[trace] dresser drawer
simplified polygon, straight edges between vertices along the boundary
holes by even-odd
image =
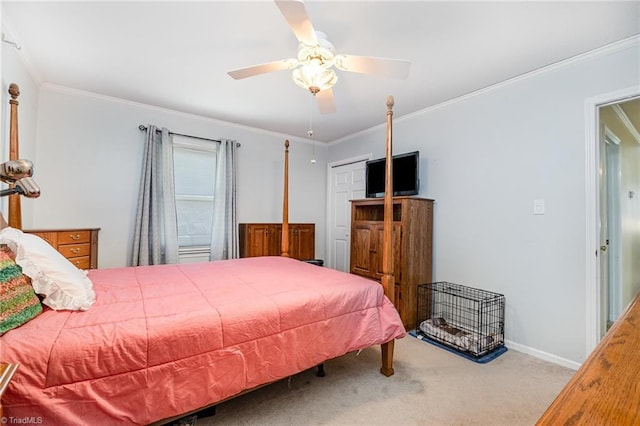
[[[88,256],[82,256],[84,257],[80,257],[68,258],[68,259],[73,265],[80,269],[91,269],[90,266],[90,257]]]
[[[87,242],[88,243],[70,244],[58,245],[58,250],[64,257],[69,258],[84,256],[89,256],[91,252],[91,245]]]
[[[78,231],[59,231],[57,239],[59,245],[79,243],[89,243],[91,239],[91,231],[87,230],[80,230]]]

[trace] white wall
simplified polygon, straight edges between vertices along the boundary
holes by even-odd
[[[18,133],[20,147],[19,151],[20,157],[29,159],[36,163],[35,141],[37,140],[36,121],[37,123],[37,106],[39,94],[39,85],[29,73],[25,65],[19,58],[19,51],[5,43],[0,43],[2,62],[1,72],[2,78],[2,103],[0,107],[1,115],[2,141],[2,148],[0,152],[0,161],[4,162],[9,159],[9,125],[10,113],[9,102],[11,98],[8,92],[9,84],[14,83],[19,86],[20,92],[18,99]],[[37,203],[37,199],[27,199],[23,197],[21,201],[23,223],[27,223],[32,220],[33,212],[33,205]],[[5,197],[0,202],[3,212],[6,218],[7,198]],[[37,165],[34,177],[37,183]],[[6,188],[6,184],[2,184],[2,189]]]
[[[284,138],[291,140],[289,185],[290,195],[289,218],[291,222],[310,222],[316,224],[316,257],[324,258],[326,146],[315,146],[316,165],[311,165],[312,146],[304,139],[262,131],[205,118],[64,88],[45,85],[39,89],[29,76],[18,55],[3,54],[3,82],[15,82],[21,85],[19,120],[21,156],[33,159],[36,171],[34,177],[41,187],[42,195],[36,200],[23,200],[23,228],[40,228],[99,227],[99,267],[103,268],[129,265],[144,135],[137,126],[149,123],[167,127],[172,131],[217,139],[222,138],[234,139],[242,144],[238,154],[238,222],[281,222],[282,216]]]
[[[143,149],[144,134],[137,125],[150,123],[166,127],[175,132],[205,137],[234,139],[242,144],[238,154],[238,222],[280,222],[282,217],[283,168],[285,136],[208,119],[100,96],[44,85],[40,92],[37,153],[38,163],[38,179],[42,188],[42,194],[34,211],[33,223],[23,226],[44,227],[100,227],[99,268],[129,265]],[[316,222],[316,257],[324,257],[324,220],[326,147],[316,147],[317,165],[310,165],[311,147],[306,141],[290,139],[290,222]]]
[[[567,365],[582,362],[585,357],[586,314],[585,255],[586,233],[585,192],[585,100],[593,96],[640,84],[640,40],[632,41],[499,85],[408,117],[397,117],[394,122],[394,154],[419,149],[421,157],[421,196],[435,199],[434,238],[434,280],[454,282],[506,294],[506,338],[520,348]],[[373,151],[375,157],[384,155],[384,125],[330,145],[328,161],[332,162]],[[545,215],[532,215],[534,199],[545,199]],[[399,106],[403,99],[394,99]]]

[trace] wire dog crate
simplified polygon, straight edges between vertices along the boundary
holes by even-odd
[[[418,304],[417,308],[419,328],[416,332],[456,350],[478,357],[504,345],[504,323],[505,301],[504,295],[448,282],[437,282],[418,285]]]

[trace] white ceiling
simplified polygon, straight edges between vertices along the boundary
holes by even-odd
[[[394,95],[396,118],[608,44],[640,33],[640,1],[467,2],[395,1],[306,1],[306,9],[316,30],[325,32],[339,53],[411,60],[413,68],[405,81],[337,71],[339,78],[334,90],[337,113],[320,116],[310,93],[294,84],[288,70],[235,81],[225,73],[230,70],[296,56],[297,41],[273,1],[120,2],[72,1],[1,1],[3,28],[6,38],[21,45],[20,53],[38,82],[54,84],[306,138],[312,117],[315,141],[332,141],[385,122],[387,95]]]

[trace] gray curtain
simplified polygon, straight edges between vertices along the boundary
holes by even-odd
[[[178,243],[176,209],[173,167],[173,157],[172,138],[167,128],[159,130],[156,126],[148,125],[145,144],[133,246],[132,265],[152,265],[178,262]]]
[[[238,258],[238,227],[236,215],[236,181],[237,159],[237,142],[232,140],[222,140],[217,155],[216,182],[214,193],[214,201],[210,260],[218,260]]]

